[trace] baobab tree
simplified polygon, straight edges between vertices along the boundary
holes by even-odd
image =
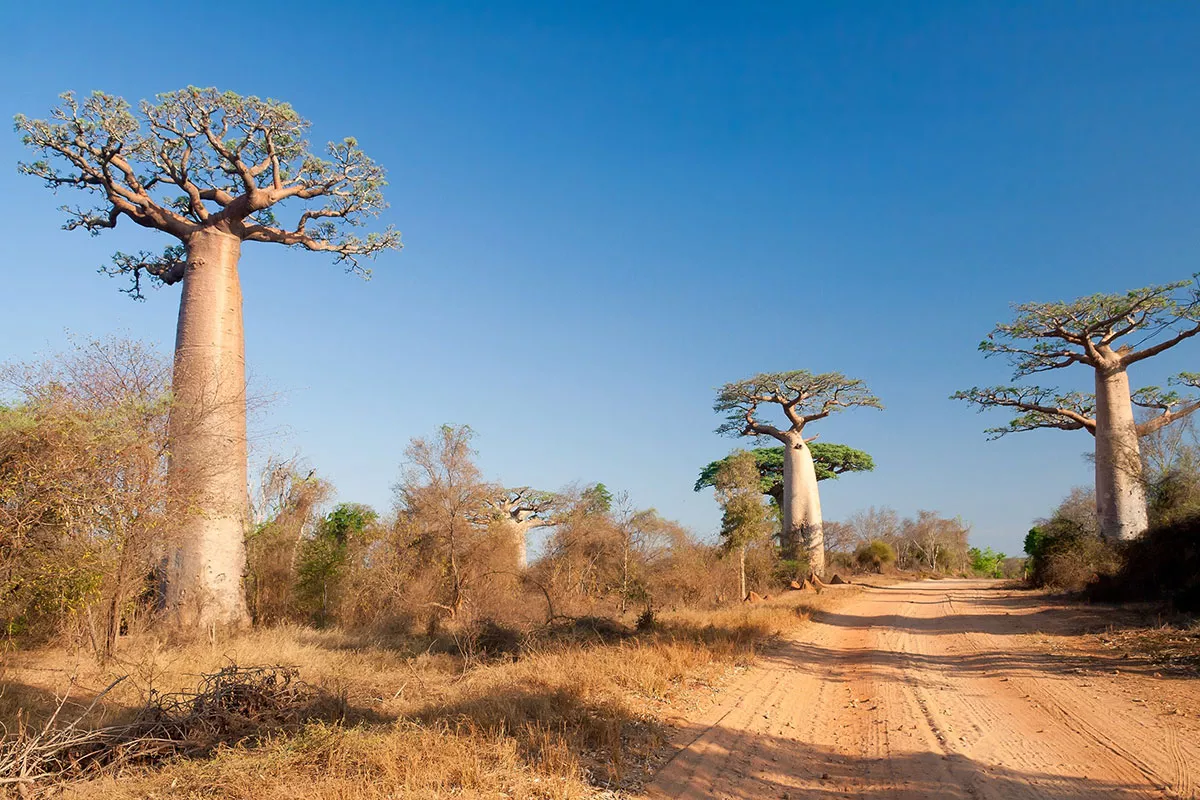
[[[880,400],[870,393],[862,380],[849,378],[839,373],[813,374],[804,370],[776,373],[764,373],[745,380],[725,385],[718,393],[713,409],[726,415],[726,422],[717,429],[719,433],[738,436],[770,436],[783,444],[781,550],[785,559],[796,559],[802,540],[807,551],[810,569],[819,575],[824,572],[824,547],[817,475],[810,443],[816,436],[806,438],[804,430],[810,424],[852,407],[883,408]],[[759,415],[762,405],[778,405],[788,423],[781,428],[762,421]]]
[[[865,452],[843,444],[812,441],[809,445],[817,481],[832,480],[845,473],[872,471],[875,465],[871,456]],[[751,449],[759,476],[759,484],[762,494],[769,496],[777,507],[782,510],[784,447],[768,447]],[[696,492],[713,487],[717,471],[735,455],[731,455],[709,463],[702,469],[694,486]]]
[[[247,617],[241,582],[245,564],[244,536],[248,512],[244,339],[238,266],[243,242],[267,242],[331,254],[350,271],[366,275],[360,260],[400,246],[399,235],[391,229],[361,237],[352,233],[384,209],[384,172],[350,138],[328,145],[325,159],[313,154],[305,137],[310,125],[286,103],[191,87],[141,102],[136,112],[124,99],[97,91],[82,101],[69,92],[45,121],[18,115],[14,124],[39,160],[20,164],[20,172],[43,179],[48,187],[81,190],[97,202],[91,207],[62,207],[68,218],[63,228],[98,234],[124,220],[167,234],[173,241],[161,254],[117,252],[106,272],[131,277],[130,295],[141,299],[144,280],[182,285],[173,370],[174,405],[170,426],[170,482],[190,499],[178,512],[180,545],[170,565],[168,600],[181,619],[204,625],[241,623]],[[277,216],[287,202],[302,203],[289,227]]]
[[[524,570],[528,567],[527,542],[529,532],[537,528],[555,525],[551,513],[560,500],[555,494],[534,490],[527,486],[504,490],[498,496],[485,501],[491,520],[511,544],[515,554],[515,563],[518,570]]]
[[[1092,369],[1095,393],[1062,391],[1040,386],[977,387],[951,395],[984,408],[1013,408],[1018,414],[1005,426],[988,430],[994,437],[1034,429],[1086,430],[1095,438],[1095,480],[1097,512],[1102,535],[1114,541],[1136,538],[1149,526],[1139,439],[1200,409],[1200,400],[1154,386],[1131,392],[1128,370],[1130,366],[1159,354],[1200,333],[1200,286],[1195,279],[1131,290],[1123,294],[1096,294],[1068,301],[1014,305],[1015,320],[998,325],[978,347],[988,356],[1002,355],[1014,365],[1014,380],[1079,364]],[[1196,387],[1200,382],[1200,373],[1183,373],[1170,380],[1175,385]],[[1135,406],[1144,409],[1141,422],[1136,418]]]

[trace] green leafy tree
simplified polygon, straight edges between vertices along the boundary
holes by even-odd
[[[971,547],[968,552],[972,571],[978,575],[997,578],[1002,577],[1003,563],[1007,557],[1004,553],[994,551],[989,547],[982,549]]]
[[[582,505],[585,513],[597,515],[607,514],[612,510],[614,499],[610,490],[602,483],[596,483],[583,490],[581,497]]]
[[[763,373],[741,381],[727,384],[719,390],[714,407],[726,420],[717,430],[727,435],[776,438],[783,446],[782,491],[781,511],[783,520],[781,550],[785,559],[796,560],[801,540],[806,550],[810,568],[819,575],[825,570],[824,538],[815,464],[806,427],[831,415],[855,407],[883,408],[880,400],[870,393],[862,380],[849,378],[839,373],[814,374],[803,370],[775,373]],[[762,418],[763,406],[777,407],[787,422],[782,427],[767,423]]]
[[[344,573],[351,548],[377,520],[377,513],[367,505],[343,503],[335,507],[319,524],[313,536],[302,543],[297,564],[297,595],[302,609],[311,615],[317,624],[323,625],[328,623],[338,583]]]
[[[874,539],[859,546],[855,552],[855,559],[860,568],[877,572],[882,572],[885,567],[895,562],[896,558],[895,550],[889,543],[879,539]]]
[[[721,534],[726,549],[738,553],[740,598],[747,598],[746,575],[746,549],[752,543],[769,535],[770,525],[763,502],[759,471],[757,467],[755,455],[743,450],[736,450],[723,460],[713,476],[713,486],[722,510]]]
[[[1096,294],[1069,301],[1016,304],[1014,321],[998,325],[978,347],[985,355],[1006,357],[1014,368],[1014,381],[1080,364],[1091,370],[1095,393],[1071,392],[1034,385],[978,387],[952,395],[982,408],[1012,408],[1017,415],[1005,426],[989,430],[994,437],[1041,428],[1088,431],[1095,439],[1095,490],[1101,534],[1114,541],[1139,537],[1149,525],[1139,439],[1200,409],[1200,399],[1151,386],[1131,392],[1128,368],[1178,345],[1200,332],[1200,284],[1195,279],[1131,290],[1122,294]],[[1181,386],[1200,387],[1200,373],[1180,373],[1171,383]],[[1134,407],[1140,407],[1146,417],[1139,423],[1135,418]]]
[[[192,86],[140,103],[136,110],[120,96],[97,92],[82,100],[67,92],[47,120],[16,116],[15,127],[38,160],[18,165],[21,172],[44,181],[49,188],[79,191],[96,202],[89,206],[65,206],[66,228],[97,234],[124,221],[170,236],[170,244],[161,252],[116,253],[107,272],[131,277],[130,293],[140,299],[146,278],[158,284],[182,284],[174,363],[170,482],[186,489],[193,500],[173,511],[180,527],[179,550],[171,560],[168,600],[180,618],[201,625],[242,622],[248,616],[242,590],[248,510],[244,336],[238,266],[243,242],[271,243],[329,254],[353,271],[365,274],[360,260],[400,246],[399,235],[390,229],[363,237],[355,232],[383,210],[384,170],[367,157],[352,137],[327,145],[325,158],[313,153],[306,138],[310,124],[286,103]],[[295,205],[291,224],[281,222],[284,207]]]

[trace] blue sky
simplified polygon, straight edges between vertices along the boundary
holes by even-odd
[[[486,474],[516,486],[599,481],[710,536],[719,518],[713,499],[690,490],[699,466],[736,446],[715,434],[714,387],[762,371],[804,368],[863,377],[888,409],[847,413],[820,424],[821,439],[859,446],[876,456],[878,471],[822,484],[827,520],[869,505],[936,509],[972,522],[977,542],[1016,552],[1031,521],[1090,475],[1086,433],[1036,432],[987,443],[981,429],[1003,421],[946,399],[956,389],[1008,381],[1006,364],[980,358],[974,347],[1014,301],[1051,299],[1180,279],[1195,271],[1200,200],[1200,5],[1181,3],[595,3],[455,4],[262,2],[246,8],[233,31],[189,5],[123,3],[101,15],[66,4],[25,4],[0,31],[0,92],[6,113],[46,114],[60,91],[102,89],[135,100],[194,83],[287,100],[314,123],[314,142],[351,135],[390,172],[388,221],[404,232],[405,251],[378,259],[369,283],[346,275],[319,255],[251,243],[242,256],[249,363],[256,385],[281,396],[261,422],[260,451],[302,452],[347,498],[387,508],[406,442],[446,421],[472,425]],[[63,345],[67,335],[122,332],[172,346],[178,292],[168,287],[135,304],[95,269],[116,249],[154,248],[163,237],[126,225],[97,238],[60,231],[59,198],[15,171],[22,147],[13,134],[0,139],[0,207],[7,226],[0,360],[23,359]],[[1155,383],[1196,361],[1197,345],[1138,366],[1135,383]],[[1088,375],[1063,375],[1065,385],[1086,388]]]

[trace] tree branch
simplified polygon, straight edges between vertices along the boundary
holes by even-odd
[[[1067,430],[1083,429],[1095,435],[1095,401],[1091,395],[1080,393],[1058,394],[1052,389],[1037,387],[977,387],[955,393],[950,399],[965,400],[979,406],[981,410],[994,407],[1006,407],[1025,412],[1011,420],[1008,426],[987,431],[994,439],[1009,433],[1044,428]]]

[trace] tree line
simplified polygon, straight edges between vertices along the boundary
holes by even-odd
[[[46,457],[58,466],[19,473],[18,487],[77,481],[82,500],[30,500],[25,487],[6,506],[5,573],[23,591],[34,591],[9,554],[26,553],[50,531],[73,530],[96,514],[109,516],[101,528],[116,572],[97,589],[110,599],[105,640],[118,635],[123,615],[115,610],[144,585],[141,541],[168,541],[152,582],[164,608],[180,625],[204,629],[238,625],[261,613],[246,601],[272,607],[272,588],[250,573],[257,594],[243,591],[249,556],[308,570],[298,607],[312,609],[319,582],[322,614],[329,613],[329,582],[315,577],[352,562],[353,544],[378,524],[347,508],[303,552],[250,517],[244,348],[238,266],[243,243],[272,243],[328,254],[349,271],[366,274],[362,261],[402,246],[393,228],[359,235],[384,209],[385,172],[350,138],[328,144],[320,156],[305,138],[311,125],[286,103],[192,86],[134,106],[102,91],[81,99],[68,92],[45,120],[16,116],[16,128],[37,158],[18,167],[54,190],[71,189],[96,201],[92,207],[66,207],[65,229],[99,233],[125,221],[169,236],[164,251],[116,254],[105,272],[130,278],[129,294],[140,299],[146,283],[182,286],[173,363],[144,384],[117,381],[104,406],[77,385],[62,391],[54,381],[20,387],[15,404],[5,408],[6,447],[23,458]],[[1085,430],[1094,437],[1098,531],[1109,540],[1135,540],[1148,527],[1147,500],[1139,442],[1196,411],[1200,402],[1179,392],[1200,380],[1188,371],[1174,378],[1175,387],[1130,389],[1128,368],[1181,344],[1200,331],[1200,292],[1194,279],[1117,294],[1097,294],[1071,301],[1017,305],[1013,321],[997,325],[980,350],[1010,359],[1017,380],[1078,365],[1091,371],[1095,392],[1086,393],[1022,384],[969,389],[954,396],[983,408],[1013,408],[1018,415],[995,435],[1041,428]],[[419,535],[387,552],[418,553],[443,565],[439,594],[425,601],[453,616],[482,585],[509,571],[521,582],[538,581],[549,605],[548,577],[529,577],[523,545],[528,530],[554,518],[550,555],[570,553],[553,577],[586,593],[611,584],[611,547],[596,550],[582,500],[573,504],[523,486],[487,492],[466,467],[470,448],[452,438],[417,441],[408,455],[418,474],[402,481],[393,531],[405,530],[403,520],[421,520]],[[839,458],[828,449],[824,458],[809,428],[849,408],[883,408],[863,381],[836,372],[789,371],[759,374],[721,387],[714,403],[724,435],[777,440],[777,477],[769,488],[778,522],[778,559],[794,576],[827,574],[827,528],[820,509],[818,463]],[[736,453],[709,478],[724,507],[723,531],[744,564],[756,541],[772,539],[759,456]],[[632,512],[599,540],[622,541],[622,603],[632,598],[631,552],[665,536],[668,527]],[[897,549],[881,537],[875,555],[935,565],[950,549],[915,538]],[[477,555],[480,530],[499,528],[510,552],[500,563]],[[64,586],[86,580],[69,560],[55,580]],[[127,447],[106,438],[129,434],[125,419],[144,428]],[[317,488],[296,486],[297,497],[317,508]],[[382,564],[381,550],[366,548],[363,563]],[[95,478],[118,475],[117,489]]]

